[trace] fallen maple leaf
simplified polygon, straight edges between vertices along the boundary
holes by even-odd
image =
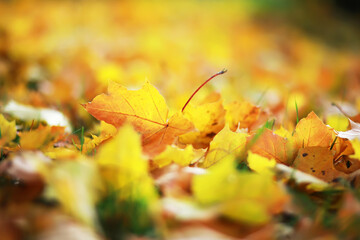
[[[42,169],[41,174],[48,186],[50,194],[44,197],[54,198],[60,202],[65,212],[71,215],[81,222],[93,227],[96,225],[96,213],[94,210],[94,206],[99,198],[98,192],[102,191],[102,184],[99,178],[100,176],[95,162],[84,157],[80,157],[71,161],[62,161],[54,162],[50,167]]]
[[[174,115],[168,120],[168,108],[163,97],[160,94],[150,83],[146,82],[143,87],[139,90],[132,91],[127,89],[116,82],[110,82],[108,88],[108,94],[102,94],[94,98],[92,102],[83,105],[86,110],[98,120],[102,120],[115,126],[119,127],[127,121],[135,128],[135,130],[142,134],[142,140],[145,152],[150,155],[154,155],[164,150],[168,144],[173,143],[176,137],[193,129],[193,124],[180,113]]]
[[[354,140],[350,142],[349,140],[340,138],[339,137],[340,141],[345,141],[348,145],[344,152],[347,154],[342,154],[339,158],[335,163],[336,170],[337,169],[345,173],[349,174],[354,172],[360,168],[360,142],[358,139],[354,139]],[[346,150],[346,149],[350,149],[351,150]]]
[[[295,143],[298,148],[305,147],[316,147],[314,146],[323,147],[330,147],[333,140],[334,131],[327,127],[319,118],[314,112],[310,112],[306,118],[300,120],[296,127],[294,135]]]
[[[334,167],[333,160],[333,154],[329,149],[325,147],[321,147],[317,146],[318,147],[307,147],[299,149],[298,155],[291,166],[299,170],[312,175],[327,182],[331,182],[335,178],[346,176],[347,175],[339,171]]]
[[[160,168],[161,168],[168,165],[173,162],[180,165],[181,166],[187,166],[193,161],[195,157],[195,153],[193,148],[192,145],[188,145],[185,149],[181,149],[173,146],[167,146],[166,150],[161,153],[154,158],[153,160],[156,165]]]
[[[40,125],[37,129],[26,132],[22,132],[20,135],[20,145],[22,149],[27,150],[44,149],[52,146],[52,144],[65,138],[65,129],[64,127],[54,126],[46,126]],[[36,141],[33,140],[36,139]]]
[[[119,199],[124,200],[128,198],[152,200],[156,198],[156,195],[152,180],[148,174],[148,162],[143,157],[141,151],[141,140],[139,134],[134,130],[132,126],[126,124],[119,129],[117,135],[108,142],[104,144],[97,154],[97,163],[105,183],[109,188],[119,190]]]
[[[214,138],[210,145],[209,149],[204,161],[199,164],[200,167],[208,168],[209,167],[228,156],[228,155],[232,155],[236,157],[244,153],[247,137],[248,135],[245,133],[236,133],[231,131],[228,126],[225,126]]]
[[[286,139],[282,137],[277,135],[270,130],[269,129],[265,129],[263,133],[261,135],[256,141],[251,148],[252,152],[267,158],[276,160],[277,161],[275,162],[288,164],[288,160],[287,151],[291,151],[287,149],[287,141]]]
[[[201,104],[197,106],[189,105],[184,112],[185,117],[194,123],[196,130],[185,134],[179,137],[179,142],[186,144],[192,144],[196,148],[207,148],[215,136],[224,128],[225,122],[225,110],[223,106],[222,101],[220,94],[215,93],[208,96]]]
[[[42,147],[48,143],[51,137],[50,136],[50,129],[47,127],[42,126],[44,125],[40,125],[38,129],[32,131],[20,133],[20,144],[23,149],[29,150],[33,150],[38,149]],[[36,139],[36,141],[33,140]]]
[[[12,140],[16,137],[16,130],[15,121],[9,122],[6,120],[2,114],[0,114],[0,146],[4,145]]]
[[[226,120],[229,125],[231,130],[235,132],[238,127],[241,128],[245,128],[250,129],[254,123],[258,120],[261,111],[260,108],[246,101],[238,102],[236,101],[231,103],[226,106]]]
[[[83,150],[83,153],[88,153],[95,150],[98,146],[117,134],[117,130],[114,126],[103,121],[101,121],[100,126],[100,135],[98,136],[91,134],[91,138],[85,137],[84,140],[83,147],[80,141],[76,146],[77,149]]]
[[[335,151],[334,158],[334,163],[335,163],[343,156],[351,155],[355,152],[354,151],[351,141],[347,139],[340,138],[338,137],[333,145],[331,149],[334,151]]]
[[[347,174],[350,174],[356,171],[360,168],[360,160],[355,158],[351,158],[351,156],[342,156],[334,165],[336,169]]]
[[[288,198],[284,192],[273,180],[271,176],[248,172],[240,172],[236,170],[235,158],[228,157],[212,167],[204,174],[195,176],[193,180],[192,189],[195,199],[202,205],[207,206],[215,204],[219,204],[222,215],[230,219],[251,225],[260,225],[266,223],[271,219],[271,215],[275,213],[279,213],[282,209]]]
[[[255,154],[250,151],[249,150],[247,161],[250,168],[251,169],[256,172],[260,174],[271,176],[273,176],[275,172],[276,161],[273,159],[269,159],[264,157],[257,154]]]

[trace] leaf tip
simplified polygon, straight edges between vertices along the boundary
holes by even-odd
[[[87,106],[92,103],[90,102],[86,103],[80,103],[81,106],[87,110]]]

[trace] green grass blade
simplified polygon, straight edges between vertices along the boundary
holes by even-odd
[[[299,118],[298,107],[297,102],[295,98],[295,103],[296,113],[297,121],[296,119],[296,124],[298,124],[299,120]]]

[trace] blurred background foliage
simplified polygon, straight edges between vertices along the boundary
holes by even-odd
[[[105,91],[109,80],[115,81],[132,88],[138,88],[147,80],[158,87],[173,110],[179,109],[194,89],[203,82],[205,78],[225,67],[230,71],[221,79],[214,81],[199,94],[199,100],[213,90],[220,91],[227,102],[243,97],[279,113],[294,120],[294,98],[299,106],[301,115],[306,115],[308,109],[318,109],[326,98],[335,101],[349,101],[358,106],[359,102],[357,91],[360,87],[359,78],[359,4],[354,1],[286,1],[282,0],[240,1],[29,1],[0,1],[0,66],[1,104],[5,105],[10,99],[37,107],[49,107],[59,109],[72,120],[73,127],[90,126],[91,120],[78,103],[89,101],[96,95]],[[357,109],[350,109],[352,114]]]

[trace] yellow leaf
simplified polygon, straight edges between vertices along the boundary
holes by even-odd
[[[349,125],[349,123],[348,118],[342,115],[330,115],[332,116],[328,116],[326,120],[326,123],[336,130],[339,131],[346,131]]]
[[[280,128],[274,131],[275,134],[289,140],[290,139],[292,138],[292,134],[286,129],[282,126]]]
[[[15,121],[10,122],[6,120],[2,114],[0,114],[0,146],[4,145],[12,140],[16,137],[16,130]]]
[[[73,148],[55,147],[57,148],[52,147],[47,149],[46,150],[44,153],[46,156],[52,159],[72,159],[77,157],[80,153],[77,149]]]
[[[236,133],[231,131],[228,126],[225,126],[214,138],[210,145],[209,150],[203,162],[198,165],[205,168],[206,168],[216,163],[224,158],[228,155],[234,155],[234,157],[239,156],[244,153],[244,151],[246,144],[246,139],[248,135],[244,133]]]
[[[224,215],[233,219],[249,224],[263,224],[267,222],[271,219],[271,214],[276,214],[282,211],[284,204],[288,201],[288,197],[281,187],[268,175],[262,175],[249,172],[242,172],[237,174],[237,191],[234,199],[224,203]],[[230,207],[225,205],[230,204]]]
[[[50,139],[50,129],[41,125],[38,129],[26,132],[22,132],[20,135],[20,144],[23,149],[31,150],[38,149],[39,149],[45,145]],[[33,140],[36,139],[36,141]]]
[[[65,211],[82,222],[93,227],[97,224],[97,221],[95,209],[95,205],[98,199],[101,188],[100,180],[96,166],[93,162],[82,157],[81,159],[55,162],[53,166],[46,170],[43,170],[42,173],[48,185],[45,196],[52,198],[56,198],[58,200]]]
[[[83,153],[88,153],[92,151],[96,148],[102,143],[117,134],[117,130],[114,126],[103,121],[101,121],[100,126],[100,136],[92,135],[91,134],[91,138],[86,137],[84,138],[84,142],[82,147],[83,149]],[[76,146],[79,150],[81,148],[81,144],[76,144]]]
[[[234,158],[232,155],[228,155],[225,159],[208,169],[207,173],[200,175],[194,176],[192,185],[192,189],[195,199],[201,204],[206,206],[215,204],[219,205],[221,213],[225,216],[234,220],[249,224],[263,224],[270,220],[272,215],[280,212],[288,199],[287,195],[284,192],[274,181],[270,176],[247,172],[240,172],[236,170]]]
[[[227,154],[224,159],[209,169],[207,173],[202,175],[195,175],[193,181],[192,186],[192,190],[197,201],[202,204],[207,205],[217,203],[225,200],[230,199],[236,194],[237,186],[237,173],[235,167],[234,156],[230,154]]]
[[[188,145],[185,149],[181,149],[177,147],[171,146],[167,146],[166,150],[161,153],[154,158],[153,160],[156,165],[161,168],[172,163],[173,162],[178,164],[181,166],[187,166],[194,160],[195,156],[194,150],[192,146]]]
[[[109,187],[115,190],[119,190],[119,198],[122,200],[127,199],[130,197],[137,199],[138,198],[144,198],[148,200],[154,199],[156,195],[152,180],[148,174],[148,162],[142,157],[141,140],[140,135],[129,125],[125,125],[118,130],[118,134],[108,142],[101,146],[96,157],[102,176]]]
[[[60,138],[64,135],[65,127],[47,126],[40,125],[37,129],[26,132],[21,132],[20,137],[20,145],[22,149],[31,150],[32,150],[49,147],[50,146]],[[36,141],[33,140],[36,139]]]
[[[274,174],[273,170],[276,164],[276,162],[274,159],[270,159],[260,156],[260,155],[249,152],[248,155],[247,161],[251,169],[260,174],[268,175],[270,176],[274,175]]]
[[[113,136],[117,133],[117,129],[114,126],[103,121],[101,121],[100,124],[100,132],[101,130],[100,135],[103,136]]]
[[[236,199],[226,202],[222,207],[222,214],[231,219],[253,225],[258,225],[266,223],[270,220],[270,215],[267,211],[266,206],[253,201],[253,199]]]
[[[360,140],[356,139],[355,138],[352,142],[351,140],[352,146],[353,148],[355,153],[349,157],[355,158],[360,160]]]
[[[184,112],[185,117],[190,120],[194,124],[197,131],[184,134],[179,137],[179,142],[187,144],[192,144],[196,148],[206,148],[212,140],[217,133],[224,127],[225,123],[225,111],[223,107],[221,98],[219,94],[212,96],[207,96],[210,100],[196,106],[192,105],[188,105]]]

